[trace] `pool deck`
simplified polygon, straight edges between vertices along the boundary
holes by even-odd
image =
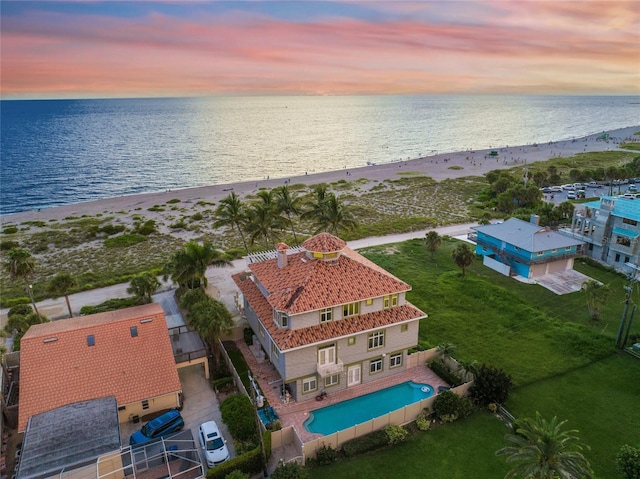
[[[285,404],[280,395],[280,378],[276,370],[268,360],[259,362],[243,340],[238,340],[236,344],[243,354],[260,387],[263,394],[279,416],[282,427],[293,426],[302,442],[306,443],[323,436],[322,434],[310,433],[304,427],[303,423],[308,418],[311,411],[405,382],[410,381],[429,384],[437,391],[438,386],[449,386],[432,371],[422,364],[390,376],[329,394],[321,402],[313,399]]]

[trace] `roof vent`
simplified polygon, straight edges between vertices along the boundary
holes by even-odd
[[[48,343],[57,341],[59,339],[56,337],[48,337],[50,338],[45,338],[43,341],[44,343]]]
[[[140,320],[140,324],[142,324],[149,323],[153,321],[153,318],[148,318]]]

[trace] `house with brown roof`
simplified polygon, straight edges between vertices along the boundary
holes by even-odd
[[[18,431],[25,431],[30,417],[70,404],[114,395],[118,408],[119,422],[131,421],[137,417],[180,406],[181,383],[179,379],[163,310],[159,304],[149,304],[120,310],[40,324],[31,326],[21,341],[20,364],[20,382]]]
[[[263,253],[249,258],[249,271],[233,276],[243,296],[244,313],[265,353],[280,375],[285,391],[295,400],[305,400],[321,393],[341,390],[388,376],[406,370],[408,350],[417,344],[419,321],[427,315],[408,302],[405,296],[410,286],[348,247],[344,241],[327,233],[322,233],[305,241],[300,248],[293,249],[280,242],[272,254]]]

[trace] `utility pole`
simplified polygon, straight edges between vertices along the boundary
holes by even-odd
[[[633,269],[633,271],[630,275],[629,280],[629,284],[624,286],[626,293],[625,295],[624,306],[619,329],[616,341],[616,347],[623,350],[626,340],[626,338],[624,334],[627,321],[627,316],[634,284],[637,282],[637,275],[640,268],[636,265],[629,262],[625,265]],[[633,314],[632,317],[630,321],[633,321]],[[629,327],[626,331],[630,331]],[[634,311],[635,313],[635,306]]]

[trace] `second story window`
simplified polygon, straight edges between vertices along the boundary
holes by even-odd
[[[326,308],[322,310],[320,310],[320,323],[324,323],[327,322],[332,321],[332,308]]]
[[[274,310],[274,322],[279,326],[285,328],[289,327],[289,317],[286,313]]]
[[[384,331],[377,331],[368,335],[368,349],[373,349],[381,347],[385,346],[384,345]]]
[[[391,294],[393,295],[384,296],[383,299],[383,305],[384,309],[392,307],[397,306],[398,302],[398,294]]]
[[[360,311],[359,310],[360,303],[359,302],[355,302],[353,303],[345,304],[343,307],[343,317],[347,317],[351,316],[358,315]]]

